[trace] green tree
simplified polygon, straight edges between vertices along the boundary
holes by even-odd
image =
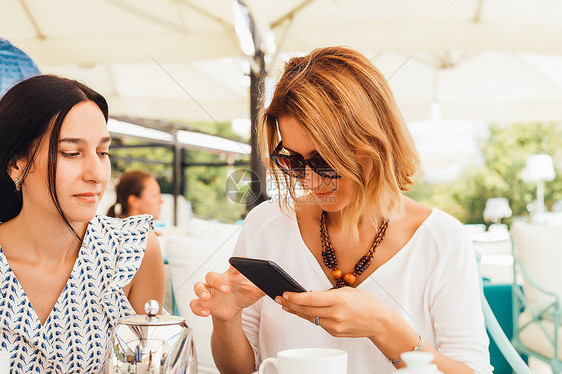
[[[562,127],[557,124],[516,124],[506,127],[495,125],[490,126],[490,135],[488,139],[482,142],[480,147],[484,160],[484,167],[467,169],[459,179],[451,185],[451,192],[454,199],[464,206],[467,212],[467,223],[477,223],[483,221],[482,215],[486,200],[491,197],[505,197],[509,199],[511,208],[514,216],[527,215],[527,205],[536,199],[536,183],[527,183],[522,180],[522,174],[527,158],[534,154],[543,153],[553,156],[555,167],[562,161]],[[545,183],[545,205],[551,209],[553,203],[562,198],[562,177],[559,172],[553,181]]]
[[[186,199],[191,202],[194,213],[200,216],[208,218],[217,219],[224,222],[234,222],[242,218],[246,209],[245,205],[237,203],[229,198],[227,194],[227,177],[234,169],[234,167],[222,166],[218,167],[198,166],[187,167],[186,178],[187,176]],[[187,155],[187,163],[220,162],[226,162],[226,160],[218,156],[199,151],[190,151]]]
[[[504,197],[508,198],[514,216],[527,215],[527,205],[536,199],[536,184],[523,182],[521,174],[527,159],[531,155],[541,153],[549,154],[553,157],[555,168],[562,163],[562,127],[558,124],[514,124],[510,126],[491,125],[489,138],[481,142],[480,147],[485,164],[479,168],[474,166],[466,168],[457,179],[448,185],[439,184],[433,185],[421,183],[407,194],[417,200],[444,210],[452,214],[465,223],[484,223],[483,213],[487,199],[493,197]],[[545,204],[550,210],[555,202],[562,199],[562,175],[558,169],[556,177],[553,181],[545,182]]]
[[[209,219],[214,219],[224,222],[234,222],[242,218],[245,212],[245,205],[234,202],[227,196],[226,185],[227,176],[232,171],[232,167],[222,166],[188,166],[185,170],[185,178],[184,182],[185,190],[181,192],[191,204],[195,215]],[[148,143],[140,140],[117,139],[112,142],[111,152],[113,156],[112,163],[112,179],[117,181],[124,171],[135,169],[142,169],[154,175],[160,184],[163,193],[172,193],[173,166],[173,152],[171,148],[157,146],[142,147]],[[196,150],[188,150],[184,160],[187,164],[214,163],[227,163],[226,157],[208,152]],[[233,138],[230,124],[220,123],[189,123],[188,128],[223,137]],[[232,159],[228,161],[244,162],[245,159]],[[234,140],[246,141],[237,136]],[[118,147],[123,145],[132,147]]]

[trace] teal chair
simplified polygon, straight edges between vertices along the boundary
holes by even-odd
[[[507,363],[516,374],[533,374],[524,360],[516,350],[500,325],[485,296],[482,281],[481,283],[481,305],[485,321],[486,328],[491,341],[493,342]],[[476,252],[477,261],[480,263],[480,254]]]
[[[509,341],[513,336],[513,287],[512,283],[502,284],[491,283],[484,278],[483,287],[484,294],[491,309],[501,328]],[[513,369],[502,353],[498,346],[489,334],[490,340],[490,344],[489,348],[491,365],[494,367],[494,374],[513,374]],[[522,356],[525,362],[527,363],[527,356]]]
[[[560,327],[562,320],[562,227],[518,221],[511,226],[511,232],[513,243],[514,269],[520,275],[522,282],[522,289],[514,288],[514,336],[512,340],[515,347],[520,353],[532,356],[549,364],[554,374],[562,373],[562,331]]]

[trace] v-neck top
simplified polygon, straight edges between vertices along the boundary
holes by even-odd
[[[422,336],[424,340],[449,358],[465,363],[477,373],[492,373],[492,368],[489,363],[488,341],[480,304],[480,293],[477,266],[472,244],[458,221],[446,213],[434,208],[430,214],[404,246],[391,258],[377,269],[355,288],[372,295],[399,313],[410,326]],[[337,338],[308,321],[282,310],[281,306],[266,296],[243,311],[242,322],[244,331],[254,351],[256,369],[265,358],[275,357],[278,351],[295,348],[320,347],[341,349],[348,352],[348,373],[390,373],[396,370],[368,338]],[[328,290],[333,287],[321,266],[303,240],[294,211],[282,211],[277,202],[266,201],[248,213],[235,249],[235,255],[272,260],[280,266],[306,289],[318,291]]]
[[[135,313],[122,289],[130,282],[140,266],[146,249],[148,233],[152,223],[152,215],[140,215],[124,219],[96,216],[89,224],[78,255],[68,280],[48,317],[42,325],[26,294],[9,265],[0,246],[0,350],[9,352],[11,373],[100,373],[105,367],[111,330],[119,319]]]

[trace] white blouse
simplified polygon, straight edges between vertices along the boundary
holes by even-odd
[[[434,208],[429,216],[401,250],[356,287],[373,295],[398,312],[423,339],[449,358],[465,363],[477,373],[487,374],[492,372],[488,349],[489,340],[486,333],[480,301],[479,281],[475,256],[470,240],[465,234],[460,223],[449,215]],[[260,362],[282,350],[307,347],[324,347],[341,349],[348,352],[348,373],[388,373],[396,370],[368,338],[337,338],[306,320],[283,311],[280,306],[267,296],[243,311],[243,325],[244,331],[254,351],[257,367]],[[276,202],[264,202],[249,213],[246,219],[234,255],[266,259],[276,262],[307,290],[329,290],[333,286],[317,261],[303,241],[294,212],[283,213]]]
[[[68,280],[46,321],[42,325],[23,289],[11,269],[0,247],[0,350],[10,352],[11,373],[99,373],[105,368],[110,334],[118,319],[135,313],[122,289],[131,281],[141,264],[147,244],[149,228],[152,224],[152,216],[143,215],[121,219],[97,216],[90,222],[77,258]]]

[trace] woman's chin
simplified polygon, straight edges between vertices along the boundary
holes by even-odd
[[[76,223],[87,223],[91,221],[95,216],[97,212],[96,213],[96,209],[82,209],[81,211],[71,212],[66,213],[67,219],[68,217],[69,222]]]
[[[324,211],[331,212],[337,212],[342,210],[345,206],[344,202],[334,194],[331,194],[323,196],[315,196],[313,193],[310,198],[310,202],[314,203],[320,206]]]

